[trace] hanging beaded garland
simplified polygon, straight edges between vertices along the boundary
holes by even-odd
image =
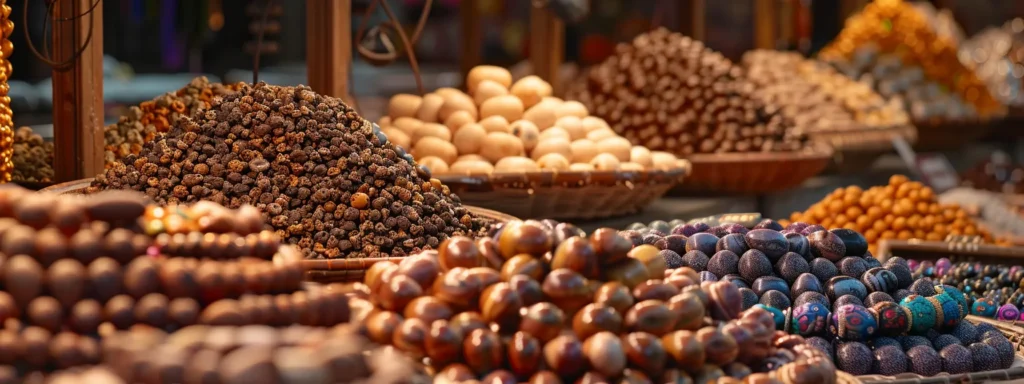
[[[2,12],[0,16],[0,182],[10,182],[13,170],[13,155],[14,133],[12,111],[10,107],[10,101],[8,80],[12,73],[12,66],[9,58],[13,51],[13,44],[9,38],[14,30],[14,22],[9,18],[12,11],[10,6],[6,4],[6,0],[0,0],[0,8]]]

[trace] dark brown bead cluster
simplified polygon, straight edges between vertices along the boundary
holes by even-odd
[[[350,296],[354,322],[375,342],[386,343],[436,368],[439,376],[454,382],[560,383],[565,382],[680,383],[743,379],[755,372],[773,372],[764,378],[785,383],[826,383],[835,381],[835,367],[822,353],[805,346],[802,338],[775,331],[774,317],[758,307],[741,313],[742,298],[737,287],[727,282],[701,283],[696,272],[689,268],[668,269],[656,247],[645,245],[634,248],[631,242],[610,229],[600,229],[588,236],[574,226],[543,221],[507,222],[490,237],[477,240],[456,236],[442,243],[437,251],[427,251],[404,259],[400,264],[378,263],[370,267],[358,294]]]
[[[18,182],[33,182],[46,183],[53,182],[54,178],[53,160],[54,156],[54,146],[52,142],[46,141],[29,127],[21,127],[15,132],[14,139],[13,161],[14,167],[11,181]]]
[[[800,132],[831,132],[893,127],[909,124],[909,118],[899,103],[889,103],[867,85],[857,82],[839,73],[826,63],[802,57],[799,53],[764,50],[754,50],[743,55],[743,66],[747,73],[747,78],[757,86],[755,94],[766,102],[779,106],[784,116],[791,120]]]
[[[168,203],[208,200],[230,207],[252,204],[261,210],[281,238],[300,247],[308,256],[333,258],[357,255],[362,257],[401,256],[438,245],[451,235],[468,234],[482,226],[439,181],[431,180],[411,162],[403,150],[389,143],[384,135],[339,99],[319,95],[306,87],[279,87],[260,83],[214,101],[209,110],[196,115],[194,119],[181,119],[168,134],[146,144],[139,156],[130,155],[95,181],[90,191],[106,189],[131,189],[142,191],[159,202]]]
[[[662,28],[636,37],[631,44],[620,44],[612,57],[595,66],[567,91],[567,98],[580,101],[596,116],[603,118],[616,131],[637,144],[682,155],[698,153],[794,151],[803,147],[802,140],[789,131],[792,124],[783,117],[775,106],[767,105],[752,95],[753,87],[744,77],[741,69],[722,55],[707,48],[700,42]]]
[[[233,211],[210,202],[160,207],[149,205],[144,195],[131,191],[106,191],[84,197],[32,192],[18,187],[0,186],[0,286],[0,320],[13,327],[30,326],[56,333],[67,331],[90,335],[101,334],[105,326],[123,330],[139,323],[168,330],[195,324],[276,324],[334,325],[348,320],[347,302],[340,288],[329,287],[315,292],[303,290],[304,255],[292,246],[282,246],[279,238],[270,231],[262,231],[262,215],[251,205]]]
[[[178,383],[275,384],[300,383],[316,384],[361,382],[372,383],[416,383],[431,382],[424,374],[416,370],[416,364],[405,356],[390,349],[373,347],[351,327],[345,325],[332,328],[315,328],[296,326],[280,329],[263,326],[192,326],[169,335],[157,330],[140,328],[113,334],[103,340],[102,346],[103,360],[123,381],[131,383]]]
[[[199,110],[208,108],[215,98],[237,91],[241,84],[230,84],[210,83],[206,77],[197,77],[180,90],[161,95],[151,100],[129,108],[117,123],[104,127],[105,147],[105,167],[109,168],[129,154],[139,154],[145,143],[153,140],[158,135],[166,132],[180,119],[190,117]]]
[[[101,359],[100,347],[95,339],[68,331],[55,333],[40,327],[28,327],[21,329],[14,329],[7,327],[0,331],[0,377],[0,381],[7,382],[2,380],[11,372],[4,372],[3,366],[15,366],[25,371],[31,371],[67,368],[82,365],[91,365],[99,363]]]

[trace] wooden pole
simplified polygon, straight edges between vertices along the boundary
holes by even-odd
[[[306,4],[307,20],[307,74],[310,87],[318,93],[341,98],[350,104],[352,100],[349,87],[352,58],[351,0],[308,0]]]
[[[755,48],[762,49],[775,49],[777,41],[777,24],[779,20],[778,5],[778,0],[754,0],[754,38]]]
[[[563,22],[554,15],[548,8],[536,5],[531,7],[530,20],[530,59],[534,74],[551,84],[555,95],[560,94],[561,86],[559,77],[560,73],[560,68],[564,60],[564,36],[565,28]]]
[[[82,52],[70,68],[53,70],[53,115],[55,148],[54,169],[57,182],[71,181],[100,174],[104,168],[104,143],[103,126],[104,120],[103,97],[103,5],[101,0],[57,0],[55,6],[56,17],[66,19],[55,23],[53,33],[54,61],[61,62],[71,60],[77,52]],[[95,1],[100,2],[89,15],[79,17],[93,6]]]
[[[705,25],[706,11],[705,0],[690,0],[690,9],[688,13],[691,18],[690,20],[691,26],[691,37],[696,40],[703,41],[705,40],[706,29]]]
[[[461,40],[461,72],[464,81],[470,70],[474,67],[482,64],[482,27],[479,1],[463,0],[460,4],[459,10],[460,14]]]

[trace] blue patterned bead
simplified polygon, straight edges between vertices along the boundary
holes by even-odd
[[[941,328],[951,328],[956,326],[961,320],[960,306],[955,300],[948,295],[944,294],[938,294],[928,298],[928,299],[936,309],[937,317],[937,325]]]
[[[757,304],[753,307],[765,309],[767,311],[772,314],[774,322],[775,322],[776,330],[784,330],[786,315],[782,310],[769,306],[762,304]]]
[[[984,317],[991,318],[995,318],[999,305],[995,301],[989,298],[984,298],[975,300],[971,308],[971,314]]]
[[[900,335],[908,331],[910,322],[910,315],[905,308],[894,302],[879,302],[871,308],[875,315],[878,323],[878,333],[891,336]]]
[[[816,302],[809,302],[800,305],[792,309],[791,332],[797,334],[804,336],[819,334],[827,329],[831,314],[826,306]]]
[[[934,328],[936,324],[938,315],[934,306],[925,297],[918,295],[909,295],[899,304],[906,309],[911,315],[909,328],[911,333],[922,334]]]
[[[957,302],[960,308],[961,315],[961,319],[967,316],[970,307],[967,296],[961,291],[955,287],[948,285],[940,285],[935,287],[936,294],[946,294]]]
[[[833,313],[830,327],[830,331],[835,335],[840,338],[848,340],[859,341],[865,340],[872,336],[877,330],[877,320],[872,312],[862,306],[853,304],[849,304],[840,307]]]

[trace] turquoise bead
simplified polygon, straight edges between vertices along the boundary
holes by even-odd
[[[937,294],[946,294],[957,302],[960,308],[961,318],[962,319],[966,317],[969,311],[970,307],[967,296],[962,291],[955,287],[948,285],[942,285],[934,287]]]
[[[878,322],[873,313],[865,307],[854,304],[848,304],[840,307],[833,312],[832,316],[832,320],[829,326],[830,331],[837,337],[847,340],[860,341],[869,339],[878,330]]]
[[[911,333],[922,334],[935,327],[938,315],[936,309],[928,299],[919,295],[910,295],[902,300],[900,305],[907,309],[911,315],[909,328]]]
[[[939,328],[951,328],[956,326],[960,322],[961,318],[960,305],[952,298],[946,294],[938,294],[928,298],[935,308],[938,315],[937,320]]]
[[[982,298],[984,299],[979,299],[974,302],[971,308],[971,314],[984,317],[991,318],[995,318],[997,310],[999,306],[995,301],[989,298]]]
[[[783,311],[777,308],[772,307],[761,304],[757,304],[753,307],[765,309],[767,311],[772,314],[775,324],[777,330],[784,330],[786,314]]]

